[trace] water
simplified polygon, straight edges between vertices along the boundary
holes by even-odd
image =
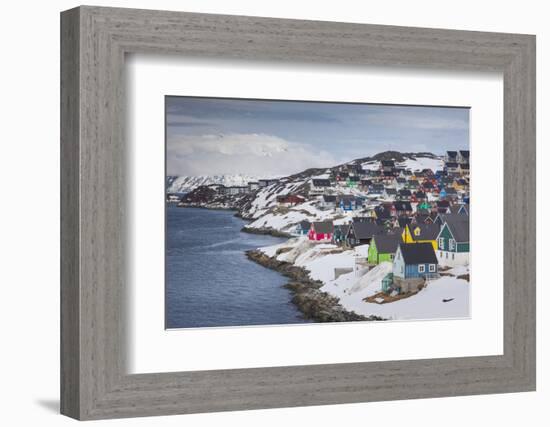
[[[234,216],[234,212],[167,206],[166,268],[167,280],[166,292],[167,328],[207,327],[302,323],[306,322],[291,300],[290,292],[282,287],[288,280],[277,272],[263,267],[246,258],[245,250],[281,243],[285,239],[239,232],[246,222]]]

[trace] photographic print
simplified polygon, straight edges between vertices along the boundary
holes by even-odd
[[[167,329],[362,321],[417,320],[470,318],[470,248],[469,239],[470,191],[469,108],[302,101],[165,96],[166,151],[166,282],[165,286],[166,320]]]

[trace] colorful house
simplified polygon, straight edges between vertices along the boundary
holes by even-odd
[[[303,220],[305,221],[301,221],[296,227],[295,232],[297,235],[307,235],[311,227],[311,223],[309,221]]]
[[[349,225],[345,224],[341,225],[335,225],[334,228],[334,232],[332,238],[332,243],[336,244],[337,245],[342,245],[345,241],[349,228]]]
[[[452,266],[465,265],[469,264],[469,215],[451,214],[443,216],[443,224],[437,238],[437,256],[441,264],[447,266]]]
[[[334,231],[334,227],[332,221],[324,221],[322,222],[315,222],[311,223],[310,229],[308,235],[309,240],[314,241],[331,241]]]
[[[347,195],[337,196],[337,203],[339,208],[343,211],[351,211],[362,208],[363,201],[361,198],[354,196]]]
[[[356,175],[353,175],[348,177],[346,183],[349,188],[355,188],[358,186],[360,181],[360,177]]]
[[[402,236],[403,242],[408,243],[430,243],[435,251],[438,247],[437,240],[440,229],[439,225],[435,224],[419,223],[421,224],[410,224],[405,227]]]
[[[350,246],[354,246],[366,244],[370,244],[373,236],[377,234],[381,234],[384,230],[384,227],[372,222],[358,221],[353,221],[350,225],[346,238],[346,243]]]
[[[431,204],[426,201],[421,201],[416,207],[417,212],[423,210],[429,211],[431,208]]]
[[[373,236],[368,249],[368,260],[369,264],[378,264],[384,261],[392,262],[399,244],[402,240],[400,234],[380,234]]]
[[[400,243],[395,254],[392,271],[395,278],[406,279],[429,279],[438,277],[438,260],[432,245],[429,243],[422,243],[412,244]]]

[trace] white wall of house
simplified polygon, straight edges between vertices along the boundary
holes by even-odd
[[[463,253],[459,253],[447,251],[442,251],[438,249],[436,252],[436,255],[440,266],[453,267],[458,266],[469,265],[469,253],[467,252]]]

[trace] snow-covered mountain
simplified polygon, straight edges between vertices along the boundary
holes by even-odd
[[[257,181],[258,177],[247,175],[236,174],[238,175],[225,175],[203,176],[167,176],[167,192],[172,193],[187,193],[201,186],[216,184],[220,184],[227,187],[232,186],[244,186],[248,184],[248,182]]]

